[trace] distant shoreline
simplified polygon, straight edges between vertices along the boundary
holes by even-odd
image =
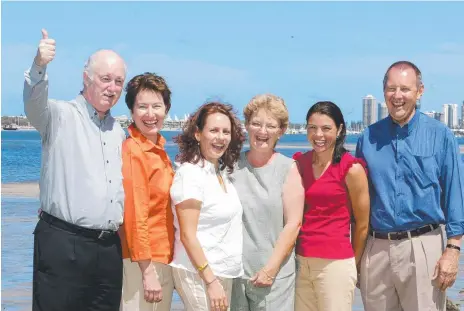
[[[2,128],[1,131],[10,132],[30,131],[37,131],[36,129],[32,127],[33,128],[17,128],[17,130],[6,130]],[[166,129],[162,129],[161,132],[180,132],[183,130],[179,129],[167,128]],[[347,136],[354,136],[359,135],[363,132],[355,132],[351,133],[347,133]],[[286,133],[283,135],[306,135],[306,133]],[[457,138],[464,138],[464,136],[458,135],[453,135]],[[123,129],[127,129],[127,127],[123,127]]]

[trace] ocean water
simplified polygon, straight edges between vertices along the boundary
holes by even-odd
[[[1,177],[2,183],[36,182],[40,179],[41,145],[40,136],[37,131],[31,130],[29,131],[1,131],[1,168],[2,172]],[[277,148],[280,152],[288,156],[292,156],[295,152],[303,150],[298,148],[292,149],[285,148],[279,149],[279,145],[285,145],[300,146],[305,149],[308,145],[305,134],[297,135],[284,135],[278,143]],[[166,131],[168,132],[162,132],[167,141],[165,148],[171,159],[174,159],[178,151],[177,145],[171,140],[179,133]],[[347,137],[346,144],[356,144],[358,136],[354,135]],[[458,138],[458,142],[464,146],[464,138]],[[464,160],[464,153],[461,158]]]
[[[32,233],[37,221],[37,210],[40,202],[36,199],[18,198],[2,196],[1,201],[2,208],[1,212],[2,246],[1,252],[2,260],[1,268],[2,274],[2,301],[1,305],[2,310],[13,311],[21,311],[30,310],[31,302],[33,237]],[[1,157],[2,183],[15,183],[38,182],[40,175],[41,149],[40,136],[37,131],[1,131]],[[308,143],[305,135],[284,135],[278,145],[286,145],[297,146],[293,149],[283,148],[278,150],[284,154],[290,156],[306,147]],[[448,295],[453,301],[464,303],[464,296],[458,292],[464,290],[464,252],[460,259],[460,270],[456,284],[448,291]],[[177,132],[164,132],[163,134],[167,140],[166,149],[172,160],[178,152],[177,146],[171,141]],[[363,310],[358,289],[353,310]],[[350,136],[346,139],[348,144],[355,144],[358,136]],[[464,139],[460,138],[459,143],[464,145]],[[175,293],[174,300],[178,302],[179,298]]]

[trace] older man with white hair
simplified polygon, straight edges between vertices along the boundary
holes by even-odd
[[[38,130],[42,138],[42,163],[40,183],[40,218],[34,232],[33,297],[33,310],[59,311],[84,310],[119,310],[122,284],[122,258],[120,241],[117,231],[123,220],[123,206],[124,198],[121,169],[121,147],[126,134],[110,113],[110,109],[116,104],[121,94],[126,74],[126,65],[118,54],[110,50],[99,50],[90,57],[85,66],[83,76],[83,89],[75,99],[68,101],[48,99],[48,78],[46,72],[47,65],[55,58],[55,40],[49,38],[46,30],[42,30],[42,35],[35,59],[30,69],[25,72],[24,97],[25,112],[32,125]]]

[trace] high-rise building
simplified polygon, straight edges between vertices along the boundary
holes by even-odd
[[[448,127],[453,129],[459,127],[458,116],[458,108],[457,104],[443,104],[443,115],[444,115],[443,119],[443,123],[448,126]]]
[[[377,106],[375,97],[371,95],[367,95],[367,96],[363,98],[363,126],[366,127],[376,122],[377,120]]]
[[[459,126],[459,124],[458,119],[459,121],[458,112],[458,105],[456,104],[451,104],[450,107],[450,123],[449,127],[453,129],[458,128]]]
[[[461,107],[461,128],[464,129],[464,100]]]
[[[443,115],[442,122],[446,125],[448,126],[449,122],[449,104],[443,104]]]
[[[387,106],[385,102],[383,102],[378,104],[378,120],[381,120],[387,117],[388,115],[388,110]]]

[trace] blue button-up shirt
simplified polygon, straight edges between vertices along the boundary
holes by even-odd
[[[451,131],[443,124],[417,111],[410,122],[402,127],[395,123],[388,117],[368,127],[359,139],[356,150],[356,156],[362,158],[367,162],[369,173],[369,183],[371,203],[371,226],[375,231],[386,232],[409,230],[429,224],[446,224],[446,230],[448,238],[464,234],[464,166],[460,157],[457,141]]]

